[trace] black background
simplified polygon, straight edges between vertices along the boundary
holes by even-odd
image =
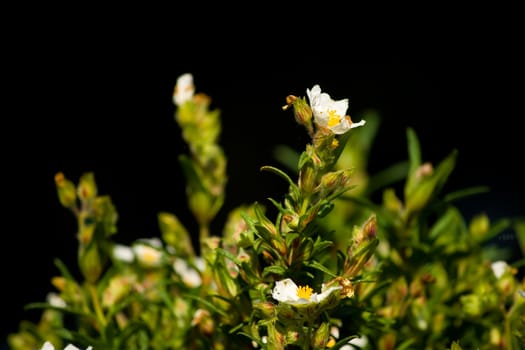
[[[172,92],[177,76],[186,72],[193,73],[197,90],[212,96],[213,106],[221,109],[223,128],[220,141],[228,157],[227,203],[217,219],[214,230],[219,230],[228,208],[270,197],[279,199],[286,189],[285,184],[273,175],[258,171],[261,165],[278,165],[272,154],[274,144],[285,144],[301,150],[307,140],[303,129],[296,124],[291,113],[281,109],[288,94],[302,96],[316,83],[335,99],[350,98],[349,114],[356,120],[370,107],[377,110],[383,119],[370,157],[370,172],[378,171],[395,162],[407,159],[405,127],[413,127],[420,138],[424,159],[436,164],[455,148],[459,151],[458,164],[447,185],[446,190],[482,185],[489,185],[492,191],[458,203],[468,218],[484,210],[492,220],[525,214],[523,155],[523,133],[521,127],[521,106],[516,102],[518,95],[507,82],[517,69],[513,65],[484,61],[473,61],[471,56],[456,56],[454,62],[428,57],[394,54],[372,59],[362,54],[345,54],[326,48],[294,43],[281,48],[256,46],[252,51],[218,49],[205,46],[214,39],[199,38],[203,43],[181,44],[175,37],[158,45],[153,43],[154,32],[147,38],[120,35],[120,31],[72,38],[63,29],[42,34],[35,30],[8,67],[9,88],[4,97],[2,152],[3,157],[2,262],[2,335],[15,331],[21,319],[35,319],[36,314],[22,309],[26,303],[44,300],[47,292],[51,290],[50,277],[58,273],[52,261],[56,257],[74,265],[76,255],[75,222],[71,214],[61,207],[57,199],[53,179],[55,173],[61,171],[75,182],[83,172],[94,171],[100,194],[110,194],[119,213],[117,241],[126,243],[135,238],[159,236],[155,217],[160,210],[178,214],[191,230],[195,227],[186,207],[183,178],[177,159],[178,154],[187,151],[173,117]],[[507,234],[505,243],[516,244]]]

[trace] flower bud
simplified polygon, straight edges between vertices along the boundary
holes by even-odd
[[[96,197],[97,193],[97,189],[95,181],[94,174],[92,173],[86,173],[81,176],[78,187],[78,194],[80,199],[85,201],[86,200],[92,199]]]
[[[483,241],[484,237],[489,233],[490,225],[490,220],[486,214],[479,214],[472,219],[469,225],[469,230],[472,236],[479,242]]]
[[[269,302],[257,302],[259,303],[254,303],[254,308],[260,311],[263,318],[267,319],[275,317],[276,313],[275,306],[273,303]]]
[[[165,212],[158,213],[158,221],[164,242],[175,249],[179,256],[193,256],[194,254],[191,238],[189,233],[185,227],[175,215]]]
[[[297,123],[306,127],[309,132],[313,131],[312,122],[312,112],[311,108],[306,101],[305,97],[301,98],[292,95],[286,96],[287,106],[292,105],[294,109],[294,117]]]
[[[79,262],[79,266],[82,273],[87,281],[91,283],[95,283],[99,278],[101,274],[103,269],[102,258],[99,251],[97,244],[94,243],[87,246],[80,247]]]
[[[315,332],[313,340],[313,345],[315,349],[324,349],[327,345],[328,342],[330,338],[330,328],[328,323],[324,321],[321,325]]]
[[[267,327],[268,335],[268,342],[269,348],[276,350],[284,350],[285,348],[285,337],[276,329],[275,324],[276,323],[269,323]]]
[[[71,181],[67,180],[62,172],[58,172],[54,178],[60,203],[67,208],[72,208],[75,206],[76,198],[76,190],[75,186]]]
[[[103,292],[102,299],[102,305],[109,308],[116,304],[126,296],[130,291],[133,283],[135,279],[134,276],[126,276],[116,275],[110,279],[108,285]]]
[[[212,335],[215,329],[215,324],[213,319],[208,311],[204,309],[198,309],[195,313],[191,324],[194,326],[197,325],[201,331],[205,334]]]

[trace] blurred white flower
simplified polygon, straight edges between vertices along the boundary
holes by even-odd
[[[504,261],[500,260],[492,263],[491,266],[493,272],[496,278],[499,279],[505,272],[509,267],[509,265]]]
[[[200,274],[197,270],[190,266],[187,261],[181,258],[175,258],[173,265],[175,271],[181,278],[186,285],[193,288],[201,285],[202,282]]]
[[[185,73],[178,77],[174,90],[173,95],[173,101],[175,105],[180,106],[187,101],[192,99],[195,91],[195,87],[193,83],[193,75],[189,73]]]
[[[161,265],[162,259],[162,251],[150,245],[139,243],[135,243],[132,248],[138,261],[144,266],[149,267],[156,267]]]
[[[51,292],[47,294],[47,298],[46,298],[49,304],[55,307],[63,308],[66,307],[66,302],[56,293]]]
[[[362,349],[368,345],[368,339],[367,337],[363,335],[363,336],[356,338],[351,339],[348,343],[349,344],[344,345],[339,349],[343,350],[349,350]]]
[[[133,262],[134,258],[134,253],[132,249],[128,246],[120,244],[115,244],[113,247],[112,253],[114,258],[119,261],[126,262],[124,263],[129,263]]]
[[[55,350],[55,348],[50,342],[46,341],[43,345],[40,350]],[[63,349],[66,350],[81,350],[81,349],[71,344],[69,344]],[[85,350],[91,350],[93,349],[92,346],[90,346]]]

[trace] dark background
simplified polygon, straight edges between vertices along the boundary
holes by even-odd
[[[195,226],[187,210],[183,179],[176,156],[187,151],[173,117],[172,92],[177,76],[186,72],[193,73],[197,90],[212,96],[213,106],[221,109],[223,128],[220,141],[228,157],[227,203],[217,218],[216,227],[220,227],[228,209],[240,204],[280,197],[286,190],[285,183],[272,174],[259,172],[261,165],[278,165],[272,154],[274,144],[287,144],[301,151],[307,141],[303,129],[296,124],[291,113],[280,110],[288,94],[302,96],[316,83],[335,99],[350,98],[349,114],[357,121],[366,109],[373,108],[381,114],[382,123],[370,157],[370,171],[374,172],[407,157],[405,131],[408,126],[414,127],[420,139],[424,159],[436,164],[455,148],[459,151],[458,164],[447,185],[447,191],[481,185],[489,185],[492,191],[458,203],[467,218],[484,210],[492,220],[525,214],[523,155],[523,133],[520,128],[521,106],[516,107],[517,93],[506,83],[516,68],[502,63],[472,61],[470,56],[457,56],[453,63],[426,57],[383,55],[378,59],[351,60],[352,54],[317,55],[313,48],[296,45],[277,50],[223,51],[210,48],[198,51],[174,41],[157,46],[146,40],[124,40],[117,35],[103,38],[86,36],[76,40],[60,35],[40,35],[37,30],[25,45],[24,55],[16,56],[9,72],[9,90],[4,97],[2,156],[3,167],[2,252],[2,336],[15,331],[21,319],[36,319],[36,314],[22,309],[26,303],[44,300],[47,292],[53,289],[49,281],[57,272],[52,258],[59,258],[74,265],[76,254],[76,224],[71,214],[61,207],[56,196],[53,177],[59,170],[75,182],[83,172],[94,171],[100,194],[110,194],[119,213],[117,241],[126,243],[137,237],[158,237],[156,215],[160,210],[178,214],[189,228]],[[499,243],[516,245],[514,238],[507,234]]]

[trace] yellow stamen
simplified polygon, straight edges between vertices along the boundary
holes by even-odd
[[[334,338],[332,337],[330,337],[330,338],[326,345],[327,348],[333,348],[331,347],[335,346],[336,342]]]
[[[329,117],[327,124],[328,127],[333,127],[340,123],[341,121],[341,116],[337,115],[335,110],[330,110],[328,111]]]
[[[307,286],[298,286],[297,291],[297,295],[299,298],[308,299],[309,299],[313,292],[313,289],[306,285]]]
[[[143,258],[143,261],[149,264],[151,264],[155,263],[158,259],[158,252],[152,248],[148,248],[144,250],[142,258]]]

